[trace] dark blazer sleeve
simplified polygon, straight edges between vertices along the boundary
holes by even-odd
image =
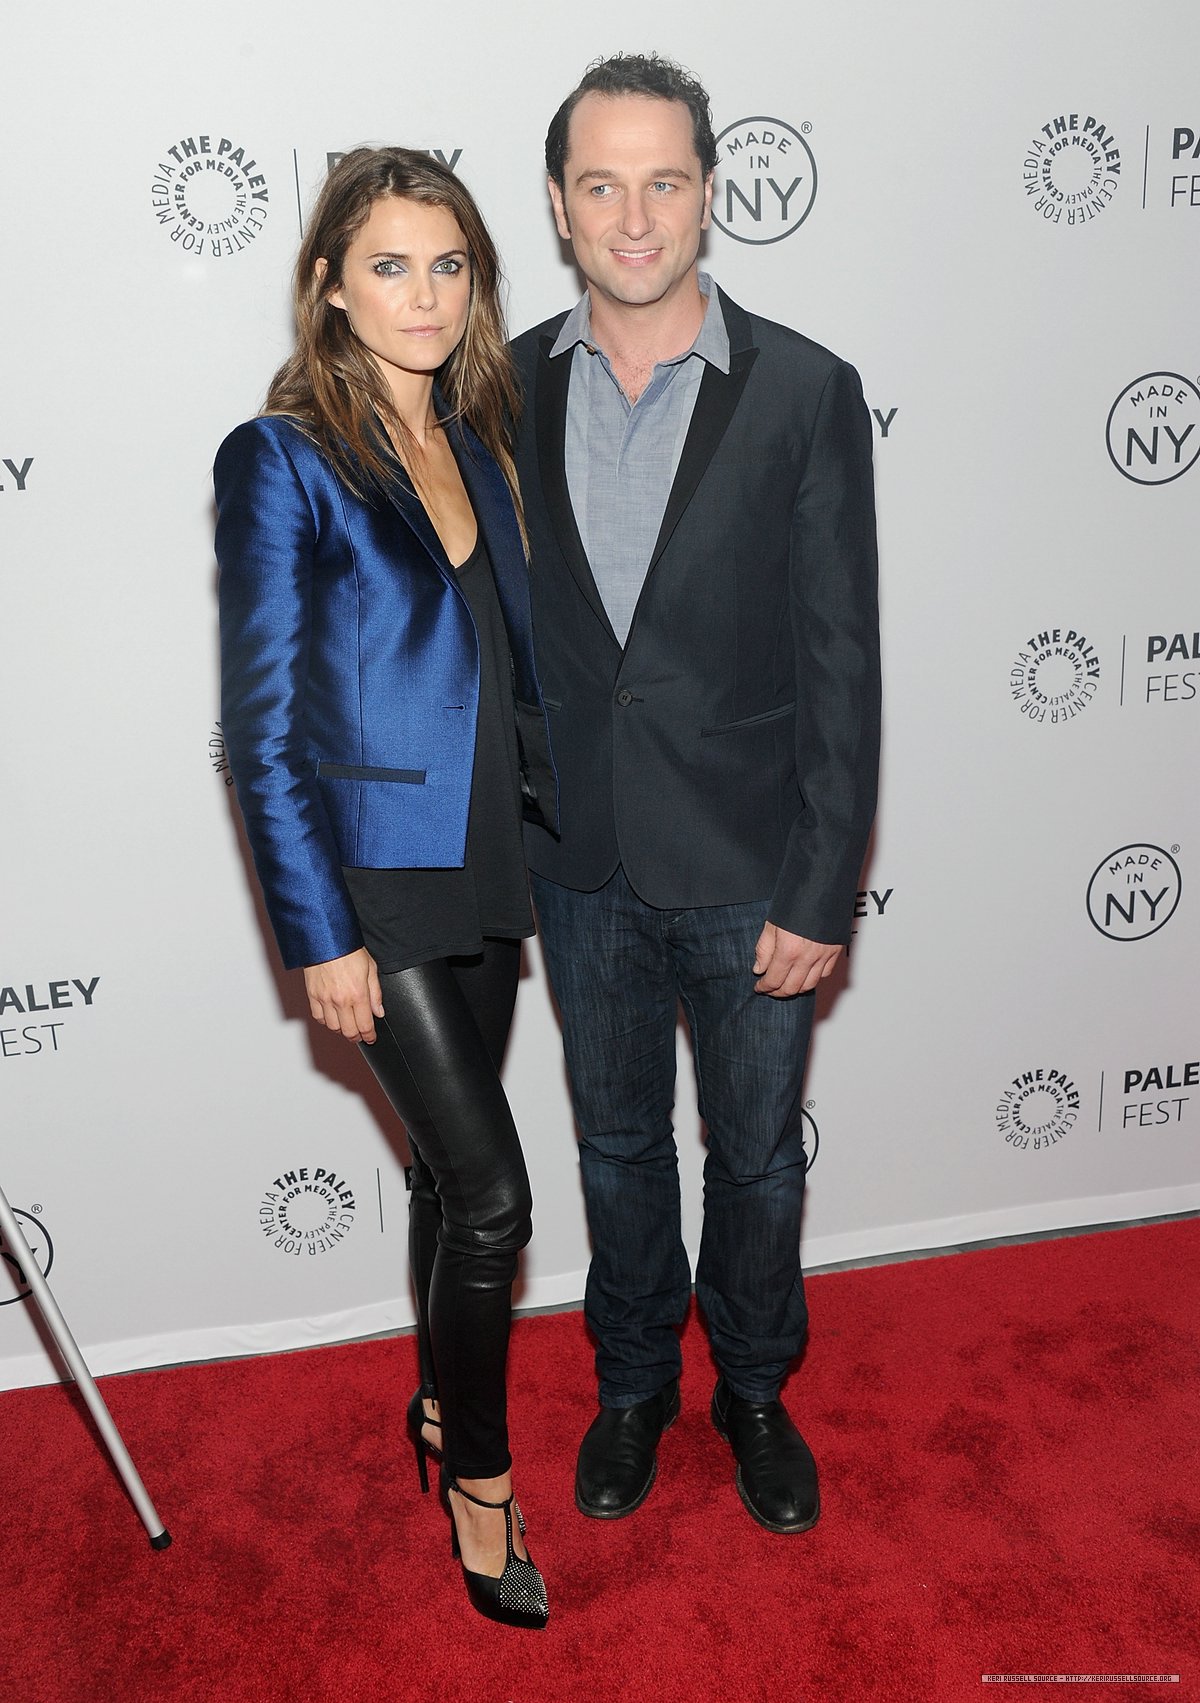
[[[222,444],[213,467],[218,516],[215,543],[219,572],[222,731],[255,865],[285,967],[292,968],[328,961],[362,946],[361,932],[342,876],[339,852],[319,793],[307,739],[305,718],[317,521],[314,507],[276,421],[254,420],[236,429]]]
[[[796,770],[804,805],[791,830],[768,917],[779,926],[822,943],[846,942],[850,936],[857,884],[875,810],[880,733],[880,696],[876,541],[870,421],[856,369],[839,360],[824,384],[814,419],[806,463],[793,510],[789,568],[791,614],[797,673]]]

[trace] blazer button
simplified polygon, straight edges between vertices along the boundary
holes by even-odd
[[[616,694],[616,702],[623,707],[629,705],[633,700],[633,694],[628,688],[623,688]]]

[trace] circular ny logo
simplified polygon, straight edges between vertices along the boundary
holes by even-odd
[[[1088,705],[1098,689],[1100,674],[1099,658],[1086,636],[1073,629],[1044,629],[1030,636],[1016,657],[1010,670],[1010,695],[1023,714],[1032,722],[1060,725],[1080,714]]]
[[[269,192],[266,180],[244,147],[227,138],[202,134],[183,138],[166,149],[164,158],[158,162],[151,187],[151,206],[155,218],[182,251],[218,259],[243,250],[259,235],[267,219]]]
[[[14,1250],[0,1232],[0,1301],[1,1307],[27,1298],[31,1292],[23,1266],[25,1255]],[[20,1228],[43,1276],[47,1276],[52,1266],[54,1253],[51,1237],[38,1217],[14,1207],[14,1217],[20,1221]]]
[[[739,120],[716,137],[718,158],[712,204],[713,222],[728,236],[745,243],[762,245],[778,242],[794,233],[810,214],[817,190],[817,166],[811,149],[799,130],[779,119],[760,117]]]
[[[1130,480],[1143,485],[1168,483],[1181,476],[1200,460],[1200,389],[1187,378],[1172,372],[1158,371],[1147,374],[1125,387],[1112,406],[1106,425],[1106,438],[1109,456],[1117,470]]]
[[[322,1167],[300,1167],[283,1173],[265,1192],[259,1210],[259,1230],[282,1252],[296,1257],[328,1252],[342,1240],[353,1225],[356,1206],[353,1191],[344,1179]]]
[[[1182,888],[1181,872],[1175,858],[1163,848],[1147,843],[1134,843],[1117,849],[1104,859],[1092,875],[1086,894],[1088,916],[1096,929],[1111,940],[1128,941],[1144,939],[1160,930],[1172,917],[1178,905]]]
[[[1073,1082],[1059,1070],[1040,1068],[1024,1072],[1005,1088],[996,1107],[996,1123],[1007,1144],[1018,1150],[1043,1151],[1055,1145],[1077,1120],[1080,1096]]]
[[[1110,131],[1093,115],[1060,114],[1046,122],[1028,145],[1023,170],[1024,191],[1043,218],[1058,225],[1064,221],[1070,227],[1081,226],[1103,211],[1112,199],[1120,179],[1121,164],[1120,151]]]

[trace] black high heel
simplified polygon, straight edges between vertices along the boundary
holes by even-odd
[[[549,1611],[545,1585],[540,1573],[531,1560],[518,1557],[515,1552],[513,1538],[513,1516],[515,1504],[513,1495],[500,1502],[488,1502],[467,1492],[443,1470],[442,1482],[448,1507],[450,1490],[479,1507],[504,1510],[506,1534],[506,1559],[503,1571],[499,1578],[473,1572],[462,1565],[459,1540],[451,1509],[452,1556],[460,1561],[469,1600],[478,1613],[490,1619],[514,1627],[543,1630],[547,1623]]]
[[[422,1434],[422,1427],[427,1424],[441,1431],[441,1423],[425,1414],[424,1409],[425,1396],[419,1388],[411,1399],[407,1411],[406,1419],[408,1434],[415,1452],[421,1492],[426,1494],[429,1488],[427,1460],[432,1458],[440,1468],[443,1463],[443,1452],[439,1446],[428,1441]]]

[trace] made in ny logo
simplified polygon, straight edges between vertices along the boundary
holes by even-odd
[[[1182,893],[1182,875],[1174,854],[1180,850],[1177,844],[1169,851],[1152,843],[1136,842],[1120,847],[1108,855],[1091,875],[1086,894],[1087,913],[1094,927],[1107,938],[1119,941],[1138,941],[1160,931],[1176,913]]]
[[[1080,228],[1109,206],[1120,182],[1121,154],[1110,128],[1092,114],[1057,114],[1042,125],[1027,145],[1023,169],[1025,195],[1033,201],[1034,211],[1049,223]]]
[[[31,1292],[25,1268],[26,1255],[24,1251],[13,1248],[0,1230],[0,1307],[26,1299]],[[13,1214],[42,1276],[48,1276],[53,1263],[54,1251],[52,1240],[41,1218],[42,1208],[35,1202],[29,1212],[14,1208]]]
[[[1110,461],[1125,478],[1142,485],[1164,485],[1182,476],[1200,460],[1200,389],[1191,380],[1175,372],[1161,370],[1145,374],[1123,388],[1110,409],[1106,425],[1106,440]]]
[[[1095,648],[1084,633],[1071,627],[1057,627],[1031,633],[1010,667],[1009,682],[1010,696],[1020,711],[1032,723],[1060,726],[1082,713],[1097,692],[1100,679],[1100,661]]]
[[[269,188],[257,161],[244,146],[226,137],[204,133],[184,137],[169,146],[156,166],[151,186],[151,209],[156,220],[183,252],[216,259],[244,251],[262,232],[269,210]]]
[[[331,1169],[303,1166],[281,1173],[264,1193],[259,1208],[259,1229],[280,1252],[297,1257],[328,1252],[344,1239],[354,1222],[356,1203],[353,1190],[346,1180]]]
[[[776,243],[794,234],[811,213],[817,192],[817,165],[807,138],[813,127],[805,121],[798,129],[782,119],[757,117],[742,119],[727,127],[716,139],[718,160],[713,190],[712,219],[719,229],[739,242],[761,245]]]
[[[1000,1095],[995,1112],[996,1126],[1008,1146],[1017,1151],[1047,1151],[1075,1126],[1079,1115],[1080,1095],[1074,1083],[1067,1074],[1057,1069],[1041,1067],[1023,1072],[1009,1083]]]

